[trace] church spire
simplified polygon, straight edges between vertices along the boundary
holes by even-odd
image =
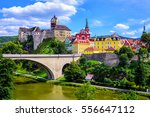
[[[145,23],[143,29],[143,34],[146,33],[146,28]]]
[[[88,19],[86,17],[86,24],[85,28],[89,28],[88,25]]]

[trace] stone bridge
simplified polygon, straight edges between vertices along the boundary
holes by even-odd
[[[57,78],[62,76],[64,74],[62,73],[65,66],[65,65],[69,64],[73,61],[74,61],[78,60],[81,56],[81,54],[61,54],[53,55],[37,54],[3,54],[4,59],[5,58],[9,58],[15,60],[26,60],[33,61],[37,63],[42,65],[46,70],[48,74],[48,79],[57,79]]]

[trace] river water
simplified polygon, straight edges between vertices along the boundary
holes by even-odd
[[[27,84],[15,85],[14,95],[14,99],[19,100],[75,100],[76,98],[74,94],[78,87],[70,86],[64,86],[51,84],[45,83],[30,83],[32,84]],[[95,99],[100,100],[114,100],[121,99],[121,96],[122,94],[115,91],[112,91],[103,89],[101,90],[97,90],[97,93]],[[140,99],[148,100],[147,99],[149,98],[141,96],[140,95]]]

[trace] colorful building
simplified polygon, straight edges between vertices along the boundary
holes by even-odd
[[[74,53],[78,53],[82,54],[82,53],[86,54],[103,53],[114,53],[114,52],[119,50],[122,46],[131,47],[132,50],[136,52],[138,52],[138,51],[141,47],[145,47],[145,44],[140,41],[140,39],[136,39],[125,37],[118,35],[115,33],[111,35],[99,36],[92,38],[90,38],[90,31],[88,26],[88,22],[86,18],[86,24],[85,29],[82,29],[79,33],[75,35],[75,39],[72,42],[72,52]],[[145,33],[145,25],[144,28],[143,33]]]
[[[119,50],[123,45],[123,44],[120,37],[115,33],[112,35],[104,36],[100,36],[95,39],[95,47],[98,48],[99,52],[102,53],[112,53],[116,50]]]
[[[134,40],[136,39],[132,40],[134,39],[122,39],[123,45],[123,46],[130,47],[134,52],[138,52],[141,47],[146,47],[144,43],[139,40]]]
[[[72,48],[73,46],[73,53],[79,53],[77,54],[81,53],[84,53],[84,50],[88,48],[89,46],[90,48],[90,39],[89,41],[90,37],[90,31],[88,25],[88,21],[86,18],[86,24],[85,29],[80,30],[80,33],[78,33],[75,35],[75,39],[72,44],[73,44]]]

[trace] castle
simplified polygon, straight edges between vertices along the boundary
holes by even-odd
[[[34,27],[30,28],[20,27],[19,30],[19,41],[22,42],[26,41],[28,38],[28,36],[32,35],[33,39],[33,45],[35,51],[39,45],[39,44],[43,42],[43,39],[50,38],[56,38],[61,41],[64,42],[67,37],[71,37],[72,35],[71,31],[67,26],[63,25],[59,25],[58,22],[58,18],[54,15],[52,19],[50,21],[50,29],[46,30],[43,30],[38,27]]]

